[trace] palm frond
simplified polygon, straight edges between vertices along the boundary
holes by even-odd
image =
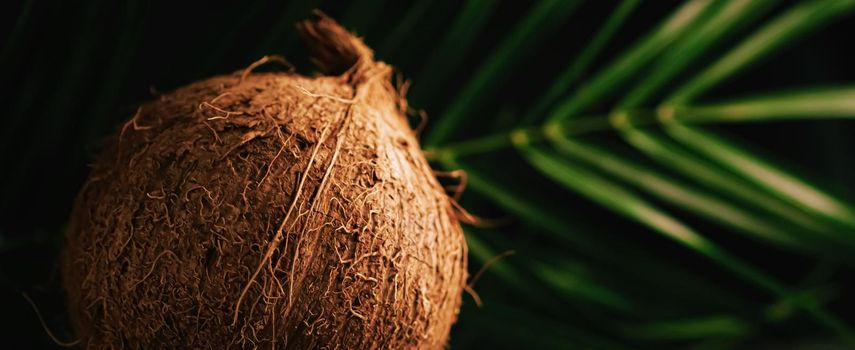
[[[828,244],[818,247],[805,243],[817,240],[812,236],[805,236],[803,231],[799,230],[792,231],[789,227],[781,225],[780,221],[764,217],[719,197],[707,190],[703,190],[645,166],[620,157],[605,150],[583,142],[569,139],[559,134],[550,139],[557,150],[564,155],[579,159],[602,170],[612,176],[632,184],[655,196],[672,204],[733,228],[774,244],[779,244],[798,251],[808,250],[816,254],[828,253],[834,250],[832,245]]]
[[[850,1],[812,1],[797,4],[769,20],[714,62],[674,87],[672,82],[716,48],[775,8],[775,2],[763,1],[715,2],[698,0],[686,2],[652,31],[564,98],[559,98],[578,76],[577,67],[586,65],[612,33],[632,10],[631,2],[624,2],[580,59],[566,69],[529,111],[544,111],[554,105],[542,126],[526,126],[542,117],[523,115],[518,128],[502,133],[443,145],[439,142],[454,136],[453,130],[465,120],[461,115],[443,115],[437,132],[444,137],[428,139],[428,153],[447,167],[475,171],[458,160],[514,147],[529,164],[559,185],[665,236],[706,257],[779,300],[787,301],[847,342],[855,342],[852,329],[829,311],[815,295],[802,293],[723,248],[681,220],[615,180],[625,183],[680,210],[685,210],[763,242],[801,254],[851,264],[853,242],[847,233],[854,217],[851,204],[749,152],[746,148],[686,123],[719,123],[823,117],[846,118],[853,116],[850,88],[806,89],[708,104],[690,103],[720,83],[853,9]],[[488,185],[491,180],[479,172],[471,183],[473,189],[527,221],[554,233],[561,231],[560,219],[551,217],[547,208],[535,209],[532,203],[521,207],[525,195],[508,193],[501,185]],[[691,323],[652,322],[647,330],[665,329],[673,335],[712,339],[718,331],[739,339],[752,328],[737,318],[710,316]],[[656,161],[656,167],[633,161],[582,140],[577,137],[614,129],[629,145]],[[610,95],[622,95],[607,116],[579,116]],[[594,299],[590,302],[614,309],[619,296],[606,290],[597,292],[612,302]],[[597,256],[602,249],[595,242],[583,241],[572,244]],[[535,271],[557,281],[570,279],[556,275],[554,270],[540,266]],[[661,124],[670,140],[647,127]],[[644,109],[658,97],[664,97],[662,105]],[[537,145],[546,142],[555,148],[560,154]],[[553,290],[564,290],[562,283],[546,285]],[[638,83],[626,85],[639,75]],[[595,173],[584,166],[597,168]]]
[[[496,82],[501,80],[510,70],[537,41],[554,29],[578,7],[580,1],[542,0],[521,20],[506,39],[495,52],[491,54],[447,109],[441,116],[423,142],[429,146],[438,144],[454,134],[455,130],[468,119],[464,117],[475,104],[485,100],[496,87]]]
[[[409,99],[416,104],[420,105],[434,97],[438,89],[457,69],[462,60],[463,55],[466,54],[472,43],[483,29],[493,13],[497,4],[494,0],[472,0],[465,4],[441,42],[433,49],[425,65],[416,79],[419,83],[415,85],[409,95]]]
[[[554,104],[561,95],[566,93],[570,87],[591,65],[605,46],[638,5],[640,1],[634,0],[624,0],[612,13],[588,44],[565,70],[559,74],[551,86],[523,116],[522,124],[527,124],[542,118],[548,107]]]
[[[800,3],[762,27],[722,57],[712,65],[698,74],[681,88],[677,89],[667,100],[667,104],[684,104],[708,90],[718,83],[738,72],[745,69],[794,40],[808,34],[823,25],[852,11],[855,7],[855,1],[847,0],[831,0],[829,1],[808,1]]]
[[[780,298],[788,298],[792,293],[787,287],[769,275],[743,262],[688,226],[628,191],[571,163],[562,160],[556,156],[527,145],[525,138],[517,141],[518,147],[531,164],[546,175],[558,182],[625,216],[629,217],[715,261],[751,283]],[[799,298],[798,300],[800,306],[820,323],[837,332],[839,336],[849,342],[855,341],[855,333],[846,325],[813,300]]]
[[[850,229],[855,227],[855,209],[849,204],[842,201],[789,173],[749,153],[744,147],[740,147],[710,133],[673,123],[669,123],[665,126],[669,134],[683,144],[695,150],[745,178],[774,195],[810,213],[823,216],[845,225]]]
[[[609,65],[549,113],[549,121],[560,121],[576,116],[592,103],[621,87],[623,82],[631,77],[651,61],[696,21],[703,18],[703,15],[715,7],[713,1],[701,0],[693,0],[687,2],[666,19],[652,32],[618,57]]]
[[[794,91],[783,91],[713,103],[676,107],[662,111],[663,118],[670,118],[682,123],[692,124],[715,123],[766,122],[794,119],[802,120],[838,118],[848,119],[855,118],[855,87],[847,86],[840,87],[810,88],[799,89]]]

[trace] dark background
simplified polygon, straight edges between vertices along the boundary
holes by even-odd
[[[88,173],[87,163],[92,160],[104,137],[132,115],[136,105],[154,95],[206,77],[242,69],[265,54],[282,54],[305,74],[314,72],[294,31],[293,22],[308,16],[309,9],[316,6],[365,38],[379,58],[392,64],[415,85],[428,57],[460,9],[458,1],[435,1],[426,6],[422,15],[407,25],[404,17],[420,2],[392,1],[242,1],[238,2],[166,1],[29,1],[0,4],[2,49],[0,112],[0,302],[2,342],[36,348],[54,346],[21,293],[29,295],[37,304],[49,327],[62,339],[72,338],[65,323],[57,261],[63,228],[76,193]],[[852,122],[830,121],[731,126],[720,130],[755,147],[764,154],[827,186],[844,198],[855,198],[855,143]],[[592,35],[616,4],[611,1],[589,1],[513,68],[486,103],[477,107],[470,127],[458,140],[506,129],[513,121],[501,117],[525,110]],[[840,84],[855,81],[855,56],[851,51],[855,20],[850,18],[837,22],[716,89],[706,100],[775,88]],[[409,103],[433,116],[439,113],[530,6],[528,1],[502,1],[474,45],[460,54],[464,59],[437,93]],[[638,246],[696,267],[705,277],[754,298],[753,292],[741,289],[741,284],[692,253],[673,250],[673,243],[645,234],[645,230],[569,193],[560,203],[605,232],[619,232]],[[726,232],[714,238],[759,266],[782,272],[779,277],[788,282],[808,271],[807,262],[769,247],[751,243]],[[675,1],[644,2],[601,56],[614,57],[680,3]],[[487,344],[492,330],[479,328],[474,321],[488,312],[474,308],[467,295],[461,319],[452,336],[454,348]],[[522,252],[512,259],[524,259],[532,239],[523,237],[528,227],[515,222],[493,232],[504,245]],[[481,162],[495,162],[511,176],[532,171],[521,162],[499,155]],[[504,218],[505,214],[471,194],[463,202],[477,214]],[[487,299],[504,288],[487,274],[477,289]],[[529,184],[553,192],[551,183]],[[838,303],[835,309],[853,311],[852,305]],[[772,330],[774,336],[785,336],[786,329]],[[596,63],[592,72],[605,64],[606,60]],[[480,267],[473,262],[472,274]],[[607,134],[602,141],[613,142]],[[550,315],[571,318],[575,315]]]

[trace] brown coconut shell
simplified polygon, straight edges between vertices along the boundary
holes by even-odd
[[[62,270],[73,326],[84,348],[163,349],[167,348],[408,349],[436,349],[444,347],[458,312],[466,275],[466,244],[449,199],[436,180],[405,117],[405,101],[390,83],[391,67],[372,60],[372,53],[361,41],[322,15],[298,25],[325,76],[307,77],[291,73],[251,73],[251,69],[194,83],[140,106],[136,114],[112,136],[78,196],[67,233]]]

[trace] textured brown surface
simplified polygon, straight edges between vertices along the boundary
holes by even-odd
[[[391,68],[371,59],[371,52],[360,41],[323,16],[301,25],[319,66],[330,75],[310,78],[287,73],[236,73],[191,84],[148,103],[111,138],[80,193],[71,218],[64,255],[64,278],[73,323],[83,346],[93,348],[405,348],[443,348],[457,315],[466,274],[466,246],[448,199],[434,177],[402,112],[405,102],[390,84]]]

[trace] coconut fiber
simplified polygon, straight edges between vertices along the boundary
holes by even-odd
[[[254,73],[256,66],[272,59],[266,58],[244,70],[190,84],[144,104],[109,139],[78,196],[68,228],[62,262],[72,324],[83,348],[160,349],[164,348],[397,349],[439,349],[446,345],[450,328],[456,319],[466,278],[466,245],[451,202],[434,176],[405,117],[406,102],[391,82],[391,67],[375,60],[363,42],[320,13],[315,18],[297,25],[324,75],[305,77],[292,72]]]

